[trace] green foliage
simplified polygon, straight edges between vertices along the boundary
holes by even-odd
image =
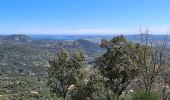
[[[73,100],[87,100],[87,98],[91,100],[103,100],[107,98],[108,91],[104,86],[104,82],[100,74],[97,70],[92,70],[88,79],[88,82],[85,84],[76,88],[74,92],[73,90],[72,96],[71,96]]]
[[[135,93],[132,97],[132,100],[158,100],[158,98],[156,94],[149,92],[150,93],[144,92],[137,92],[139,93]]]
[[[84,83],[85,81],[85,75],[84,71],[87,66],[85,62],[85,58],[83,54],[84,53],[78,53],[80,52],[74,53],[75,54],[71,57],[70,58],[68,54],[63,48],[57,55],[55,59],[49,62],[51,66],[49,67],[48,72],[48,82],[47,84],[50,88],[51,93],[54,93],[57,97],[61,97],[65,100],[68,95],[68,93],[73,89],[70,89],[70,85],[71,86],[75,87]]]
[[[144,90],[150,89],[159,93],[159,98],[163,99],[167,99],[169,95],[169,88],[164,91],[160,91],[159,83],[164,81],[154,78],[162,78],[162,75],[167,85],[167,87],[170,82],[168,71],[160,74],[160,69],[159,68],[164,62],[160,58],[164,55],[163,51],[159,46],[155,47],[149,44],[145,46],[145,43],[140,44],[132,43],[125,39],[125,37],[121,36],[116,37],[111,40],[102,40],[101,45],[102,48],[100,48],[99,44],[94,43],[87,40],[65,41],[47,40],[32,40],[27,37],[18,35],[17,36],[8,36],[3,39],[0,36],[0,84],[0,100],[40,100],[60,100],[64,99],[71,100],[117,100],[119,97],[119,100],[157,100],[157,96],[153,93],[143,92],[136,93],[132,95],[135,92],[128,92],[129,89],[141,91],[141,87],[145,86]],[[96,58],[96,68],[91,67],[87,67],[87,63],[91,64],[88,66],[93,66],[94,62],[93,61],[97,53],[103,56]],[[57,51],[58,53],[55,58],[51,61],[49,67],[48,61],[53,55]],[[82,52],[71,53],[77,51],[84,51],[88,56],[87,60]],[[140,89],[136,89],[138,85],[140,82]],[[62,47],[67,50],[62,49],[61,51],[58,50]],[[154,82],[153,87],[151,87],[153,82]],[[134,82],[130,85],[128,85],[132,82],[130,81]],[[48,76],[46,75],[48,70]],[[159,77],[155,76],[159,75]]]
[[[111,89],[112,93],[112,95],[119,97],[126,88],[135,77],[137,74],[136,60],[135,55],[133,51],[135,51],[135,44],[132,43],[127,41],[123,36],[118,36],[109,41],[105,40],[102,41],[101,46],[101,47],[106,49],[107,50],[106,53],[103,54],[103,56],[96,59],[96,65],[101,73],[101,74],[104,79],[106,86],[107,87]]]

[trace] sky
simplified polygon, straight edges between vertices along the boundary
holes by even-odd
[[[134,34],[139,33],[140,25],[141,25],[143,31],[148,27],[151,34],[165,34],[169,30],[170,26],[170,0],[0,0],[0,34]]]

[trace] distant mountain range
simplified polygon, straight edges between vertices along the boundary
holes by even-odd
[[[104,39],[110,39],[118,35],[28,35],[18,34],[14,34],[12,35],[0,35],[0,39],[8,40],[13,41],[19,41],[26,42],[32,40],[30,39],[41,40],[53,40],[64,41],[68,40],[66,41],[71,41],[76,40],[83,39],[91,41],[99,40]],[[160,40],[162,40],[168,37],[169,38],[170,36],[166,35],[156,35],[148,34],[150,35],[142,34],[142,38],[143,37],[147,36],[153,39]],[[140,40],[141,38],[141,34],[136,34],[132,35],[123,35],[129,40]]]
[[[69,41],[75,40],[82,39],[91,41],[97,43],[101,43],[99,42],[103,39],[111,39],[116,36],[118,35],[30,35],[30,37],[32,37],[34,39],[43,39],[58,40],[71,40]],[[143,35],[139,34],[136,34],[132,35],[124,35],[128,40],[133,41],[139,41],[141,39],[141,35],[143,37],[147,36],[150,37],[148,38],[152,40],[156,40],[160,41],[161,39],[161,41],[165,39],[170,38],[170,36],[168,35],[156,35],[148,34],[150,35],[142,34]]]
[[[4,35],[0,35],[0,68],[4,69],[3,73],[11,73],[11,71],[18,73],[26,74],[30,72],[30,71],[35,73],[38,74],[44,74],[45,70],[47,70],[48,61],[53,58],[60,48],[64,48],[71,54],[73,54],[73,52],[80,51],[84,51],[87,56],[87,61],[92,61],[95,59],[96,55],[100,55],[104,53],[106,51],[100,47],[100,41],[103,39],[110,39],[114,37],[113,35],[94,36],[80,35],[75,35],[71,36],[67,35],[60,35],[62,36],[56,35],[28,35],[16,34],[14,35],[7,35],[9,36]],[[149,38],[158,41],[163,41],[166,36],[168,40],[170,36],[162,35],[148,35]],[[133,41],[140,41],[141,37],[141,35],[127,35],[125,36],[128,40]],[[143,35],[144,38],[147,35]]]
[[[5,36],[1,35],[0,38],[0,69],[4,69],[3,74],[18,73],[25,75],[30,74],[28,73],[33,72],[38,75],[45,74],[44,72],[46,72],[48,64],[48,61],[53,58],[60,48],[64,48],[71,54],[73,54],[73,52],[80,51],[84,51],[87,56],[87,61],[89,61],[92,59],[94,59],[95,55],[100,54],[102,54],[104,51],[100,46],[99,44],[89,41],[85,39],[67,40],[59,40],[55,39],[45,38],[42,39],[20,34],[15,34],[17,35],[11,35]]]

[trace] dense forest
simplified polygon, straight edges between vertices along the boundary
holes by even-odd
[[[24,35],[18,35],[0,36],[0,96],[0,100],[170,100],[170,77],[169,56],[170,52],[168,36],[158,39],[153,38],[154,36],[147,34],[140,34],[142,35],[130,36],[124,36],[122,35],[107,39],[102,39],[99,44],[85,39],[81,39],[69,41],[42,39],[32,39],[31,37]]]

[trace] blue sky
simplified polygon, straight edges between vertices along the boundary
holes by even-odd
[[[157,34],[166,32],[170,27],[170,0],[0,0],[0,34],[17,34],[21,33],[28,34],[129,34],[138,33],[140,23],[143,27],[143,29],[147,27],[152,31],[150,32]]]

